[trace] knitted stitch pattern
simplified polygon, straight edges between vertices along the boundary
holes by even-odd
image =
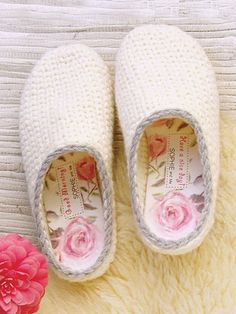
[[[80,281],[94,278],[104,273],[108,267],[113,257],[115,246],[115,225],[113,217],[112,176],[112,149],[113,127],[113,94],[111,81],[108,68],[102,59],[91,49],[82,45],[72,45],[58,48],[46,53],[33,70],[24,90],[22,98],[20,116],[20,135],[23,159],[31,205],[38,229],[39,236],[43,251],[48,257],[57,273],[65,279]],[[95,158],[100,179],[104,211],[105,227],[105,246],[100,257],[92,267],[83,272],[75,272],[57,262],[52,252],[51,243],[48,236],[48,231],[41,198],[45,175],[51,162],[61,155],[73,151],[86,151]]]
[[[138,229],[144,241],[153,249],[163,253],[174,254],[184,253],[198,246],[206,235],[213,223],[214,209],[218,177],[219,161],[219,103],[214,72],[203,50],[195,40],[177,28],[163,25],[157,26],[148,25],[136,28],[127,35],[122,44],[117,56],[116,69],[116,98],[121,126],[123,131],[128,161],[129,174],[134,214]],[[144,129],[152,122],[163,117],[179,117],[191,124],[196,134],[203,168],[203,176],[205,188],[205,206],[203,210],[201,222],[194,232],[179,241],[158,239],[155,234],[151,233],[144,221],[143,216],[146,178],[146,171],[143,167],[147,152],[142,136]]]

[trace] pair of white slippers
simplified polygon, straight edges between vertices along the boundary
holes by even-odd
[[[150,25],[136,28],[128,34],[122,43],[117,56],[115,86],[116,104],[125,142],[133,210],[137,228],[144,242],[154,250],[167,254],[180,254],[190,251],[201,243],[213,223],[219,164],[219,104],[215,77],[211,66],[203,50],[195,40],[175,27]],[[116,239],[114,195],[112,185],[112,154],[114,111],[113,88],[108,68],[99,55],[88,47],[80,44],[58,48],[46,53],[33,70],[27,83],[23,94],[20,114],[20,134],[23,158],[32,210],[35,217],[42,249],[58,274],[65,279],[80,281],[96,278],[105,272],[114,256]]]

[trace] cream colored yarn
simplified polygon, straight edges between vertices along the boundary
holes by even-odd
[[[108,267],[113,257],[115,244],[115,223],[113,218],[112,177],[112,150],[113,128],[113,106],[112,85],[108,69],[103,60],[91,49],[82,45],[60,47],[49,52],[43,57],[33,70],[24,90],[21,104],[20,119],[20,134],[23,159],[31,205],[33,210],[43,251],[47,256],[60,276],[67,279],[80,281],[94,278],[104,273]],[[60,155],[71,151],[86,151],[95,157],[101,181],[105,223],[105,247],[101,256],[92,268],[83,273],[74,272],[67,268],[58,264],[54,257],[41,204],[41,193],[45,174],[51,162]]]
[[[199,245],[212,225],[213,221],[218,176],[219,160],[219,136],[218,132],[219,126],[219,111],[218,96],[214,74],[211,66],[203,50],[195,40],[177,28],[163,25],[157,26],[148,25],[139,27],[129,33],[124,40],[118,53],[116,65],[116,98],[119,116],[124,137],[129,167],[129,173],[134,213],[137,225],[144,241],[152,248],[161,252],[171,254],[185,253]],[[142,166],[146,156],[145,142],[140,141],[144,128],[153,121],[162,117],[170,117],[177,116],[191,123],[197,136],[203,169],[203,173],[205,188],[205,207],[203,211],[203,218],[195,232],[181,241],[166,241],[159,239],[149,231],[142,217],[144,202],[146,174]]]

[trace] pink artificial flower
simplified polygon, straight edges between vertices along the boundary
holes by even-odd
[[[175,237],[177,232],[184,233],[186,230],[190,232],[194,230],[199,220],[200,213],[197,211],[196,207],[190,198],[180,192],[174,191],[170,191],[157,201],[152,210],[153,210],[154,220],[157,225],[157,229],[164,234],[171,234]]]
[[[13,314],[29,314],[38,312],[39,303],[45,292],[45,288],[48,283],[48,266],[45,258],[29,240],[17,234],[11,234],[0,237],[0,313]]]
[[[167,139],[165,136],[157,135],[152,135],[148,137],[149,152],[149,156],[153,159],[158,157],[166,152],[167,144]]]
[[[93,158],[89,156],[86,156],[79,161],[76,166],[77,175],[79,179],[84,180],[86,181],[91,180],[95,177],[95,163]]]
[[[66,228],[61,238],[59,245],[59,251],[61,254],[62,261],[64,254],[67,258],[69,256],[77,259],[86,258],[92,253],[95,248],[97,233],[96,227],[91,223],[88,222],[85,218],[81,217],[77,217],[72,220]]]

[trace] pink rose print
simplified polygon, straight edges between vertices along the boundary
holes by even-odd
[[[149,156],[153,159],[158,157],[166,152],[167,144],[167,140],[165,136],[157,135],[152,135],[148,137],[149,149]]]
[[[152,210],[152,214],[154,222],[161,235],[166,236],[170,239],[171,235],[175,238],[178,233],[180,237],[194,230],[198,223],[200,214],[197,210],[194,204],[189,197],[185,196],[183,193],[175,191],[170,191],[157,201]]]
[[[70,222],[66,228],[61,238],[59,245],[59,249],[62,259],[64,255],[78,259],[86,258],[92,253],[96,246],[97,231],[95,226],[82,217],[77,217]]]
[[[95,176],[95,163],[93,158],[89,156],[86,156],[77,163],[76,168],[77,175],[79,179],[87,181],[92,180]]]
[[[10,235],[0,237],[0,313],[13,314],[27,314],[36,313],[38,310],[40,301],[44,294],[48,281],[48,266],[45,258],[29,240],[17,234],[8,234]]]

